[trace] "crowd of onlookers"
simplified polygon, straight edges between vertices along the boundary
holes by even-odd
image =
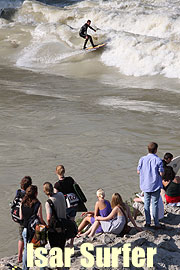
[[[92,240],[95,233],[100,233],[104,232],[113,233],[117,235],[122,235],[128,232],[128,221],[130,221],[137,230],[141,232],[142,228],[137,227],[135,220],[139,209],[144,215],[146,220],[145,225],[146,229],[151,226],[151,219],[154,218],[154,229],[160,229],[166,227],[158,222],[164,215],[163,203],[176,203],[180,202],[180,177],[176,176],[172,168],[168,165],[174,156],[170,153],[165,153],[163,161],[157,156],[158,145],[153,142],[148,145],[148,154],[140,159],[137,168],[137,172],[140,176],[140,188],[142,192],[135,200],[134,206],[135,210],[132,215],[129,207],[122,199],[120,193],[113,193],[111,203],[105,199],[105,192],[102,188],[97,190],[97,201],[95,204],[94,211],[83,212],[81,215],[83,219],[79,225],[77,237],[84,237],[87,241]],[[43,218],[42,213],[42,206],[37,197],[38,193],[37,186],[33,185],[31,177],[25,176],[21,181],[21,189],[17,190],[16,196],[20,195],[22,199],[20,207],[20,217],[21,221],[19,227],[18,258],[19,263],[23,261],[23,270],[27,270],[27,254],[28,232],[28,223],[33,214],[36,213],[41,223],[48,226],[48,238],[50,247],[60,247],[63,251],[66,243],[66,238],[63,231],[54,231],[50,226],[53,213],[52,209],[48,201],[51,200],[54,206],[55,211],[58,218],[67,218],[75,221],[78,201],[76,198],[74,187],[75,181],[71,176],[65,177],[65,169],[63,165],[56,166],[56,173],[58,177],[58,181],[53,185],[49,182],[43,183],[43,192],[47,195],[48,199],[45,204],[46,216],[46,222]],[[67,245],[73,248],[73,237]]]

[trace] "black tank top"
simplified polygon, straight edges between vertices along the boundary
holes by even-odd
[[[30,218],[34,213],[35,206],[36,208],[38,203],[40,207],[40,203],[41,204],[39,201],[37,202],[31,207],[27,206],[23,204],[22,205],[22,211],[23,221],[23,225],[26,229],[27,228],[28,222]],[[39,207],[38,208],[39,210]]]

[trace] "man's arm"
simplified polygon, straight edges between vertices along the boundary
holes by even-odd
[[[96,32],[96,30],[90,26],[89,27],[89,28]]]
[[[137,170],[137,174],[140,174],[141,164],[141,160],[143,159],[140,159],[138,163]]]
[[[159,173],[162,178],[164,175],[164,169],[162,160],[160,160],[159,167]]]
[[[45,205],[46,212],[46,216],[48,227],[50,225],[50,221],[52,213],[51,207],[50,206],[48,202],[46,202]]]

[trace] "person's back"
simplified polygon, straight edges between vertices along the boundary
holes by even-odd
[[[164,171],[163,180],[166,181],[170,180],[171,182],[175,177],[175,173],[172,167],[167,165],[171,162],[172,158],[173,160],[173,155],[170,153],[165,153],[163,161],[163,165]]]
[[[144,207],[146,219],[146,222],[145,227],[150,227],[151,222],[150,207],[150,203],[152,200],[152,208],[154,221],[155,225],[155,229],[163,228],[161,227],[163,226],[159,224],[158,209],[158,205],[160,194],[161,188],[163,187],[162,183],[162,179],[163,173],[164,172],[162,160],[156,155],[158,147],[158,144],[154,142],[150,142],[148,146],[148,153],[147,155],[142,157],[139,161],[137,169],[137,173],[140,174],[140,188],[144,193]]]
[[[142,191],[147,192],[152,192],[162,187],[162,179],[160,175],[160,172],[163,172],[163,168],[162,161],[156,154],[150,153],[147,155],[142,157],[139,162],[138,167],[139,172],[140,170],[140,187]]]
[[[111,210],[111,205],[109,201],[104,199],[105,200],[99,201],[98,200],[99,215],[103,217],[106,217],[110,213],[112,209]]]
[[[59,232],[55,231],[53,227],[52,226],[53,216],[55,216],[54,211],[55,211],[58,218],[66,218],[66,208],[64,196],[61,192],[55,193],[54,193],[53,189],[53,185],[49,182],[45,182],[43,185],[43,189],[45,193],[48,197],[48,199],[45,204],[46,214],[47,222],[49,226],[48,235],[48,237],[51,248],[56,247],[58,247],[64,250],[65,242],[66,244],[66,239],[65,235],[63,231]],[[49,200],[52,201],[53,205],[51,208],[49,201]]]
[[[14,201],[14,202],[18,204],[18,208],[14,207],[14,212],[16,217],[18,214],[18,219],[20,219],[19,212],[21,202],[24,196],[25,196],[26,190],[32,183],[32,180],[30,176],[24,176],[22,179],[20,184],[21,188],[16,191],[16,195]],[[23,223],[23,221],[20,221],[19,228],[19,233],[18,250],[18,262],[21,263],[22,261],[22,256],[24,245],[22,234],[24,228]]]
[[[80,29],[79,34],[82,35],[87,35],[87,30],[89,26],[86,22]]]
[[[167,204],[168,203],[176,203],[180,202],[180,177],[178,176],[176,176],[173,181],[169,182],[169,183],[166,188],[166,192],[165,196]]]
[[[73,186],[75,182],[73,178],[69,176],[68,177],[64,177],[62,180],[58,180],[54,185],[54,187],[58,192],[62,192],[65,195],[69,193],[70,193],[74,192],[74,188]]]
[[[33,237],[30,231],[28,230],[32,227],[31,226],[29,227],[30,218],[35,215],[39,218],[40,222],[45,225],[45,223],[42,216],[42,208],[41,204],[37,198],[38,190],[37,191],[37,186],[33,185],[31,185],[26,189],[26,193],[22,201],[20,212],[21,219],[23,219],[23,224],[24,228],[22,234],[24,242],[23,264],[23,270],[28,270],[29,268],[27,265],[27,242]]]
[[[61,192],[57,192],[59,193],[54,193],[48,198],[51,199],[54,205],[58,218],[66,218],[66,208],[64,196]],[[51,212],[51,210],[50,206],[48,202],[47,201],[45,205],[46,209],[46,213]]]

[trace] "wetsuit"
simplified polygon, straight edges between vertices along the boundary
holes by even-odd
[[[84,48],[85,50],[86,46],[87,43],[89,39],[91,43],[91,44],[94,48],[95,45],[94,44],[91,36],[87,34],[87,31],[88,27],[94,31],[96,31],[96,30],[86,23],[81,27],[81,28],[79,32],[79,35],[83,38],[85,39]],[[86,36],[88,37],[86,40]]]

